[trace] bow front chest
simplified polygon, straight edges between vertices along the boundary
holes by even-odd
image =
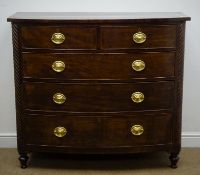
[[[14,59],[16,104],[18,151],[20,155],[21,167],[26,169],[28,158],[27,154],[31,152],[46,152],[78,154],[126,154],[157,151],[166,151],[170,153],[171,167],[175,168],[181,146],[181,116],[183,73],[185,22],[191,18],[179,13],[17,13],[7,19],[12,23]]]

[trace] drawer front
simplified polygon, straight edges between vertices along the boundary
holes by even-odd
[[[98,118],[86,117],[75,117],[63,116],[55,115],[57,116],[50,115],[46,116],[38,115],[33,115],[26,117],[24,120],[25,124],[24,128],[25,142],[27,144],[46,145],[65,146],[71,146],[75,147],[77,146],[81,147],[90,146],[95,146],[97,143],[99,136],[100,132],[98,123]]]
[[[146,145],[166,144],[171,143],[172,118],[170,113],[143,113],[139,114],[135,114],[126,116],[68,116],[63,114],[57,115],[27,115],[25,118],[23,132],[24,130],[25,143],[28,145],[32,144],[33,145],[60,146],[73,146],[73,148],[84,147],[96,147],[107,148],[111,147],[124,146],[130,146],[128,147]]]
[[[93,84],[83,83],[79,84],[65,83],[67,84],[61,83],[57,84],[49,83],[25,83],[24,92],[24,106],[26,109],[49,110],[65,111],[78,112],[105,112],[128,111],[143,110],[164,109],[168,109],[173,106],[174,96],[174,82],[162,82],[158,83],[141,83],[129,84],[125,83],[105,84]]]
[[[29,78],[39,78],[67,80],[90,79],[117,79],[115,80],[125,79],[130,80],[136,78],[144,78],[167,77],[174,77],[174,67],[175,53],[168,53],[150,52],[148,53],[134,53],[128,54],[124,53],[122,54],[118,53],[112,54],[79,54],[75,53],[71,54],[51,54],[25,53],[22,55],[23,59],[23,73],[24,77]]]
[[[149,145],[162,144],[171,143],[172,141],[172,134],[171,136],[172,128],[172,121],[171,114],[163,113],[159,113],[155,114],[153,113],[145,114],[141,113],[136,115],[132,115],[128,117],[115,117],[107,119],[103,119],[103,129],[102,133],[103,137],[103,141],[104,145],[113,146],[124,146],[128,145],[132,146],[143,145]]]
[[[96,49],[96,28],[82,27],[69,27],[71,26],[65,27],[60,27],[54,26],[56,27],[36,26],[32,27],[28,26],[23,26],[21,30],[22,34],[22,47],[26,48],[30,48],[57,49]]]
[[[176,26],[171,25],[167,26],[152,25],[148,26],[138,26],[122,27],[124,26],[118,27],[102,27],[101,30],[101,48],[104,49],[124,49],[145,48],[175,48],[176,46]],[[134,42],[133,37],[133,35],[139,32],[140,31],[144,34],[143,38],[147,38],[143,40],[143,43],[138,43]],[[137,34],[136,37],[138,36]]]

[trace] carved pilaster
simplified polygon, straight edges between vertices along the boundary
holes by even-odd
[[[183,86],[183,78],[184,58],[184,53],[185,27],[185,23],[182,23],[177,25],[177,43],[176,52],[175,71],[175,78],[176,76],[175,84],[175,88],[176,90],[175,95],[176,93],[175,100],[175,110],[174,114],[175,116],[173,119],[173,146],[170,157],[171,165],[172,168],[176,168],[177,167],[177,163],[179,159],[178,153],[179,154],[181,147],[181,139],[182,119],[182,106]]]
[[[22,108],[23,110],[22,101],[22,75],[21,77],[22,71],[22,66],[20,56],[21,58],[21,49],[20,38],[19,33],[20,35],[20,29],[19,25],[15,24],[12,24],[12,30],[13,48],[13,53],[14,69],[15,87],[15,93],[16,99],[15,97],[16,111],[17,130],[17,142],[19,154],[23,152],[23,141],[22,137],[23,135],[22,131],[23,119],[23,115]]]

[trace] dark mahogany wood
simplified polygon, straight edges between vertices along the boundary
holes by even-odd
[[[7,19],[12,22],[15,81],[17,128],[17,143],[20,156],[21,168],[27,168],[28,153],[37,152],[45,152],[77,154],[117,154],[165,151],[170,153],[171,168],[176,168],[178,160],[178,155],[181,149],[181,124],[184,48],[185,22],[191,18],[179,13],[17,13]],[[66,37],[65,42],[60,45],[52,44],[51,37],[54,32],[62,32]],[[134,44],[133,39],[133,34],[139,31],[145,32],[147,39],[144,44]],[[147,66],[140,72],[135,72],[130,66],[135,59],[143,60]],[[52,63],[57,60],[65,62],[66,68],[63,72],[57,73],[52,70]],[[52,97],[57,92],[64,93],[67,99],[64,104],[58,105],[53,102]],[[131,94],[136,91],[144,92],[145,97],[143,102],[136,104],[131,99]],[[65,137],[59,138],[54,135],[53,131],[56,126],[65,126],[68,132]],[[130,127],[138,124],[144,127],[144,133],[139,136],[131,135]]]
[[[23,169],[27,168],[27,165],[29,157],[28,158],[27,154],[20,154],[19,160],[21,164],[21,168]]]
[[[185,22],[186,20],[190,20],[191,18],[179,12],[136,12],[138,13],[130,12],[77,12],[26,12],[18,12],[8,18],[8,21],[11,22],[24,23],[28,24],[32,23],[37,24],[47,24],[51,23],[53,24],[57,23],[64,24],[72,23],[79,24],[95,24],[95,23],[99,24],[122,23],[120,24],[129,23],[163,23],[172,23]]]
[[[127,27],[128,26],[121,26],[113,27],[115,26],[107,27],[102,27],[101,30],[101,48],[110,50],[113,49],[125,49],[146,48],[172,48],[172,49],[176,47],[176,25],[166,25],[168,26],[153,25],[149,24],[151,25],[142,26],[144,25],[131,26]],[[133,41],[133,34],[138,32],[139,31],[140,31],[146,34],[146,40],[143,44],[138,44]]]
[[[91,28],[87,27],[73,27],[69,26],[65,27],[61,26],[52,26],[48,27],[40,26],[23,26],[21,30],[22,34],[22,47],[25,48],[41,48],[70,49],[95,49],[96,47],[96,28],[92,27]],[[51,41],[51,38],[54,33],[62,33],[65,37],[65,41],[61,44],[56,44]]]
[[[58,53],[47,54],[37,53],[25,53],[22,55],[23,63],[23,74],[24,78],[43,79],[56,79],[61,81],[64,80],[86,80],[90,79],[99,80],[126,80],[152,78],[174,78],[174,71],[175,53],[171,52],[148,52],[146,53],[129,53],[131,54],[123,53],[98,53],[100,54],[82,53],[79,54],[75,53],[66,54]],[[52,67],[53,61],[62,61],[65,63],[66,67],[64,71],[59,73],[53,71]],[[132,69],[132,65],[134,60],[141,60],[145,62],[145,70],[138,72]]]
[[[169,144],[172,142],[171,135],[171,127],[172,117],[170,113],[163,113],[154,113],[148,114],[140,113],[139,115],[133,114],[134,115],[114,116],[70,116],[61,114],[53,115],[27,115],[25,118],[26,125],[24,128],[25,136],[25,140],[27,145],[44,145],[61,147],[88,148],[100,148],[98,147],[105,148],[114,147],[118,146],[123,147],[131,147],[142,145],[148,145]],[[143,126],[144,130],[144,135],[136,136],[131,133],[131,127],[138,124]],[[65,127],[67,129],[67,133],[64,137],[60,138],[55,136],[53,130],[59,126]]]
[[[179,159],[178,153],[171,153],[169,157],[169,158],[171,162],[171,168],[177,168],[177,163]]]
[[[76,84],[66,83],[68,84],[60,83],[59,84],[53,83],[29,83],[24,84],[24,109],[41,110],[45,110],[49,111],[51,110],[60,111],[83,112],[107,112],[130,111],[146,110],[165,109],[173,109],[174,89],[174,82],[144,83],[135,83],[129,84],[125,83],[105,84],[96,84],[88,83]],[[144,101],[140,103],[134,103],[131,98],[132,93],[140,91],[144,94]],[[53,95],[56,93],[60,93],[64,94],[66,98],[66,102],[63,104],[56,104],[53,100]]]

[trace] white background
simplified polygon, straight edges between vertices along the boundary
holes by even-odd
[[[200,146],[200,71],[200,16],[200,0],[33,0],[0,0],[0,147],[12,147],[16,145],[16,124],[15,113],[14,82],[13,71],[12,52],[11,29],[11,24],[6,22],[7,17],[16,12],[28,11],[32,11],[67,12],[71,11],[76,12],[131,12],[183,12],[192,18],[192,21],[187,23],[186,32],[185,59],[184,85],[183,108],[183,146]]]

